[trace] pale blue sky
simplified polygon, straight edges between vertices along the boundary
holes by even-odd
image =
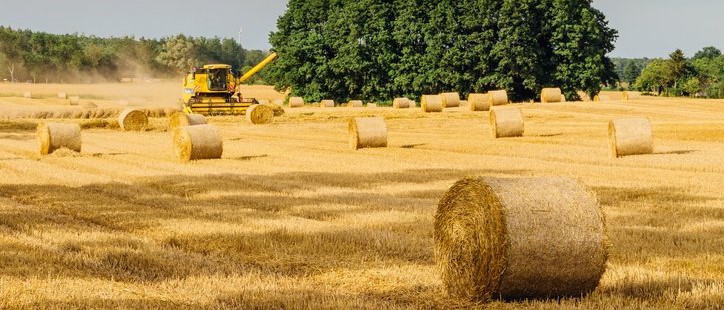
[[[269,49],[268,34],[276,28],[276,20],[286,9],[287,0],[218,0],[214,1],[182,0],[167,1],[137,0],[0,0],[0,25],[56,33],[82,33],[100,36],[118,36],[127,35],[156,38],[182,33],[195,36],[237,38],[239,29],[243,27],[242,43],[246,48]],[[719,17],[724,10],[724,1],[718,0],[594,0],[594,5],[606,14],[611,26],[619,30],[620,37],[611,56],[634,57],[664,57],[677,48],[681,48],[689,57],[705,46],[715,46],[724,50],[724,18]]]

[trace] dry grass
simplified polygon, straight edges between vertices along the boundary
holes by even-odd
[[[483,308],[447,298],[433,259],[433,218],[439,198],[455,181],[468,176],[572,176],[595,190],[606,214],[611,248],[609,263],[599,288],[586,298],[492,303],[491,308],[513,309],[718,308],[724,301],[724,194],[721,189],[724,182],[723,101],[642,98],[633,102],[525,104],[526,136],[509,140],[490,139],[487,115],[455,107],[433,115],[416,109],[328,110],[307,107],[290,110],[269,126],[253,126],[236,117],[211,117],[209,122],[218,126],[224,138],[223,159],[179,164],[169,135],[163,131],[125,132],[94,125],[83,131],[83,151],[80,157],[38,157],[33,120],[0,123],[0,308],[228,308],[359,308],[364,309]],[[655,154],[610,159],[607,141],[608,119],[644,114],[651,120],[657,144]],[[388,148],[350,151],[347,144],[347,121],[354,116],[384,116],[388,126]],[[167,120],[152,117],[150,126],[166,127]],[[6,89],[0,84],[0,93],[21,92]],[[37,105],[51,105],[36,98]],[[89,89],[82,93],[103,93]]]

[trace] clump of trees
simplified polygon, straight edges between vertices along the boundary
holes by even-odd
[[[609,27],[605,16],[591,5],[591,0],[458,0],[395,0],[391,1],[373,0],[289,0],[287,12],[278,20],[278,30],[270,35],[270,43],[281,56],[268,72],[268,78],[280,90],[292,89],[292,93],[313,101],[328,97],[343,102],[353,97],[379,101],[401,96],[416,98],[422,94],[454,90],[464,94],[505,88],[512,100],[520,101],[538,98],[540,88],[547,86],[561,87],[568,98],[577,99],[579,89],[594,97],[604,84],[614,84],[617,79],[613,64],[606,54],[613,50],[617,32]]]
[[[656,59],[650,62],[636,79],[634,87],[639,90],[665,96],[683,96],[713,98],[724,98],[724,56],[720,50],[714,47],[707,47],[696,53],[691,59],[686,57],[682,51],[678,49],[670,54],[668,59]]]
[[[136,38],[132,37],[104,38],[74,34],[57,35],[27,30],[18,30],[0,26],[0,81],[74,82],[116,81],[123,77],[177,77],[188,70],[192,66],[199,66],[209,63],[224,63],[243,70],[259,62],[267,55],[269,51],[245,50],[234,39],[193,37],[181,35],[159,39]],[[263,72],[250,82],[264,83]]]

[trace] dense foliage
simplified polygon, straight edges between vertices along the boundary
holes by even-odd
[[[724,98],[724,56],[719,49],[712,47],[706,47],[695,54],[693,58],[688,59],[680,49],[671,53],[669,59],[656,59],[647,64],[636,79],[632,88],[658,95],[671,96],[684,96],[714,98]]]
[[[291,89],[293,94],[303,96],[308,100],[327,98],[343,101],[353,98],[380,101],[400,96],[417,97],[422,94],[454,90],[464,94],[502,88],[507,90],[512,100],[520,101],[537,98],[542,87],[559,85],[570,99],[578,98],[577,89],[592,95],[597,94],[603,84],[613,83],[617,80],[613,64],[606,54],[613,50],[617,32],[609,27],[603,14],[591,6],[591,0],[437,0],[361,0],[353,1],[331,0],[289,0],[287,12],[278,20],[278,30],[270,35],[270,42],[281,58],[270,68],[268,77],[279,90]]]
[[[111,81],[126,77],[146,78],[151,77],[175,77],[184,72],[188,71],[191,66],[198,66],[209,63],[225,63],[237,68],[249,68],[263,59],[268,52],[244,50],[238,43],[231,39],[211,38],[198,38],[180,35],[161,39],[137,39],[132,37],[112,38],[102,38],[74,34],[58,35],[26,30],[17,30],[0,26],[0,81],[75,82]],[[255,80],[263,83],[263,72]]]

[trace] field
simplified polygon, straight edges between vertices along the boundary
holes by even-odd
[[[84,126],[82,154],[62,153],[40,158],[34,137],[35,119],[0,119],[0,308],[235,308],[414,309],[472,307],[552,309],[569,308],[613,309],[618,308],[721,308],[724,303],[724,101],[645,98],[628,102],[523,104],[527,130],[523,138],[490,139],[487,113],[473,113],[462,107],[435,114],[387,108],[290,108],[271,125],[252,126],[239,117],[212,117],[210,122],[220,127],[225,140],[223,159],[179,164],[163,119],[156,118],[147,132],[122,132],[110,126]],[[592,295],[580,299],[539,300],[472,305],[447,298],[435,268],[432,225],[438,199],[456,181],[467,176],[520,176],[569,175],[590,187],[597,195],[607,218],[611,257],[599,288]],[[0,115],[40,109],[72,109],[53,97],[59,90],[81,95],[101,107],[113,107],[120,98],[136,97],[141,106],[174,106],[179,90],[175,83],[119,85],[0,85]],[[607,127],[609,118],[646,115],[653,123],[656,154],[613,159],[608,156]],[[352,151],[347,146],[347,122],[352,116],[385,115],[389,129],[389,148]],[[283,96],[263,87],[244,89],[245,94],[272,99]],[[27,89],[40,99],[18,98]]]

